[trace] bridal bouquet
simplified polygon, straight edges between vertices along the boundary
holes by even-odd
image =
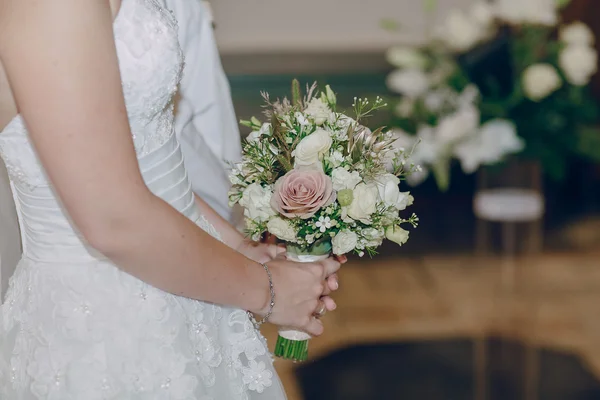
[[[267,93],[262,94],[266,104],[264,113],[268,122],[261,123],[257,118],[241,122],[253,130],[244,142],[242,161],[234,167],[230,175],[231,184],[230,203],[243,206],[248,235],[257,241],[265,231],[271,233],[287,245],[288,258],[302,262],[309,262],[326,258],[332,253],[338,255],[354,252],[361,256],[365,254],[374,255],[385,238],[401,245],[408,240],[409,232],[401,226],[408,225],[417,226],[418,218],[414,214],[406,218],[400,213],[413,203],[413,196],[399,190],[401,179],[418,167],[407,162],[408,152],[393,145],[393,136],[382,128],[372,131],[360,123],[373,112],[385,106],[380,98],[373,102],[355,98],[352,117],[336,111],[336,96],[329,86],[319,94],[315,85],[307,88],[306,96],[302,97],[298,80],[292,83],[292,101],[287,99],[272,101]],[[275,356],[301,361],[307,358],[309,336],[305,333],[282,328],[275,349]]]

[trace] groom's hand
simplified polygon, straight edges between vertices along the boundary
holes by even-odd
[[[236,250],[254,261],[261,263],[265,263],[274,259],[285,255],[286,251],[285,246],[268,243],[261,243],[248,240],[244,240]]]

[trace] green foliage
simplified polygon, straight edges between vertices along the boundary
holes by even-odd
[[[514,78],[508,95],[502,97],[497,94],[498,80],[493,76],[488,76],[485,82],[488,95],[483,97],[480,106],[483,122],[495,118],[506,118],[515,122],[518,134],[526,141],[526,147],[522,154],[523,157],[540,161],[545,172],[551,178],[558,180],[565,178],[569,158],[576,156],[595,159],[600,155],[600,151],[590,148],[593,143],[600,144],[596,130],[588,127],[598,122],[599,110],[587,87],[577,87],[569,84],[558,66],[559,55],[564,45],[554,38],[555,32],[552,28],[537,26],[520,26],[512,29],[510,41],[510,54]],[[540,101],[535,102],[525,97],[521,79],[524,71],[530,66],[538,63],[547,63],[554,66],[561,76],[563,83],[560,89]]]

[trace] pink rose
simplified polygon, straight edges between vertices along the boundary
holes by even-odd
[[[336,196],[331,179],[321,171],[310,169],[294,169],[276,181],[274,187],[274,191],[271,201],[271,206],[280,213],[288,218],[298,217],[305,219],[312,217],[319,209],[330,204],[334,201]]]

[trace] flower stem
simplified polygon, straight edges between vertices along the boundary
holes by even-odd
[[[277,342],[275,348],[274,355],[277,357],[288,360],[291,360],[295,362],[302,362],[308,360],[308,346],[309,340],[293,340],[278,336]]]

